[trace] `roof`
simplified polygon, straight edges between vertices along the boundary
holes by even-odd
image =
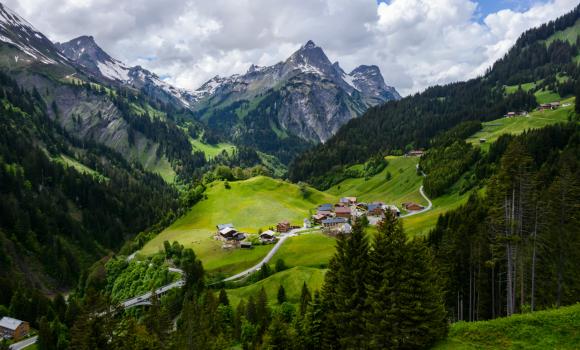
[[[284,220],[280,222],[279,221],[278,225],[290,225],[290,222],[288,220]]]
[[[225,228],[219,231],[221,233],[219,234],[225,235],[236,232],[236,230],[230,227],[226,227],[228,228]]]
[[[220,231],[222,231],[224,229],[229,228],[233,228],[234,226],[233,224],[229,223],[227,224],[221,224],[217,225],[217,229]]]
[[[23,321],[9,317],[3,317],[0,321],[0,328],[3,328],[12,330],[16,330],[24,321]]]
[[[322,221],[322,224],[334,224],[347,223],[348,221],[347,219],[343,218],[331,218]]]
[[[351,209],[348,207],[337,207],[335,210],[336,213],[339,214],[349,214],[351,213]]]
[[[260,237],[265,236],[273,236],[271,237],[275,236],[275,232],[272,231],[272,230],[268,230],[263,232],[260,234]]]
[[[331,204],[323,204],[318,207],[318,211],[332,211],[333,207],[333,205]]]

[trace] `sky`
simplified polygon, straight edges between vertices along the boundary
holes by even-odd
[[[5,4],[17,12],[55,42],[64,42],[81,35],[92,35],[100,46],[112,56],[130,65],[140,65],[156,73],[168,82],[181,88],[195,89],[215,75],[226,76],[247,71],[251,64],[271,65],[283,60],[307,41],[312,40],[324,49],[331,61],[339,61],[344,70],[349,71],[362,64],[373,64],[379,66],[386,81],[404,95],[420,91],[429,86],[468,79],[481,74],[496,60],[505,54],[522,32],[567,13],[578,4],[576,0],[289,0],[5,0]]]

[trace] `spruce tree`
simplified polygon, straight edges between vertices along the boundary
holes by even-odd
[[[374,349],[390,348],[394,346],[393,341],[394,335],[398,328],[396,315],[399,304],[397,300],[399,280],[399,269],[403,262],[403,253],[405,249],[406,238],[400,222],[392,213],[388,212],[383,220],[378,226],[378,231],[373,244],[373,248],[369,255],[368,282],[367,286],[368,290],[367,305],[364,316],[364,320],[368,334],[369,348]]]
[[[324,297],[327,307],[328,317],[332,319],[331,324],[335,328],[341,348],[363,348],[366,341],[364,322],[361,322],[366,307],[365,300],[367,296],[366,289],[368,262],[368,244],[364,230],[360,220],[356,220],[350,237],[341,237],[337,246],[337,251],[330,266],[332,271],[326,280]]]
[[[286,295],[284,287],[281,284],[278,290],[277,297],[278,304],[281,304],[285,302],[286,300]]]
[[[301,292],[300,305],[300,315],[302,318],[305,314],[308,306],[312,299],[310,292],[307,286],[306,282],[304,282],[302,288]]]
[[[219,303],[222,305],[229,306],[229,300],[227,294],[227,293],[224,288],[220,289],[219,298]]]

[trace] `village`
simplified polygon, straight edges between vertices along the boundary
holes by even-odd
[[[321,204],[312,211],[315,213],[304,219],[301,225],[294,225],[287,220],[282,221],[264,231],[259,230],[257,235],[238,231],[233,223],[220,224],[216,225],[216,231],[214,235],[214,239],[222,242],[222,249],[251,249],[256,244],[275,244],[281,236],[297,234],[301,232],[320,231],[330,236],[347,235],[352,232],[353,221],[365,215],[371,225],[377,225],[389,211],[396,217],[401,217],[401,211],[397,206],[376,201],[369,203],[358,201],[356,197],[342,197],[336,204],[328,203]],[[426,207],[414,202],[407,202],[400,204],[404,211],[410,214],[422,211]]]

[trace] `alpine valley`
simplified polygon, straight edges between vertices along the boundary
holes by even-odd
[[[571,349],[580,349],[580,214],[580,5],[565,15],[523,33],[510,50],[479,77],[430,88],[403,98],[378,69],[383,62],[365,62],[348,73],[311,39],[284,60],[269,66],[251,65],[244,73],[212,78],[194,90],[178,88],[142,66],[130,66],[101,49],[92,32],[63,43],[54,42],[17,13],[0,2],[0,350],[185,349]]]

